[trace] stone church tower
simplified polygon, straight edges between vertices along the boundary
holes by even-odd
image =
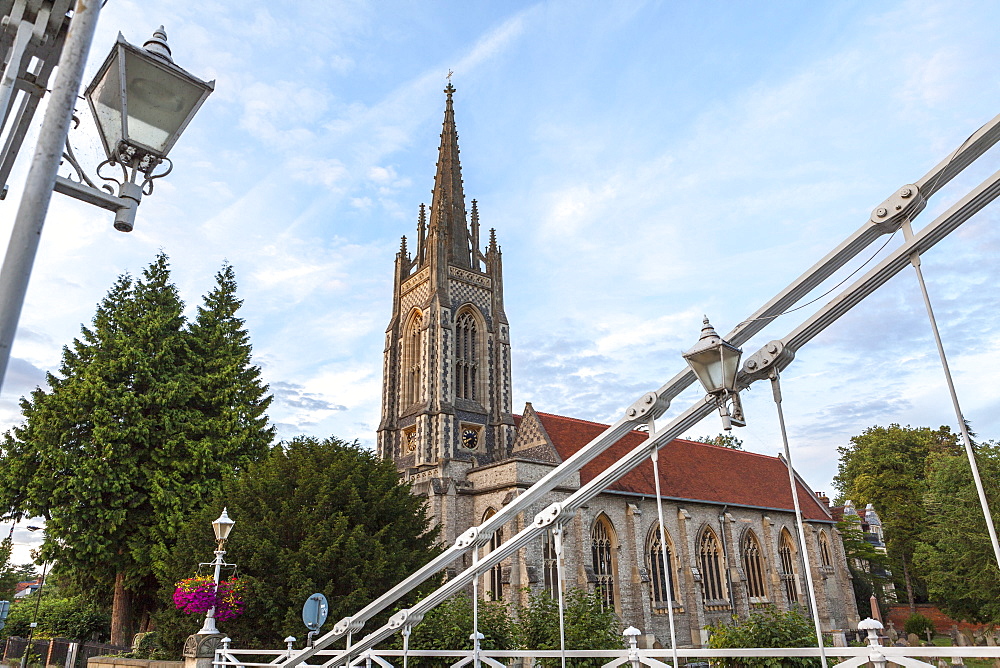
[[[453,107],[454,88],[449,84],[430,211],[421,203],[417,229],[415,254],[410,255],[405,235],[395,261],[393,308],[385,339],[381,422],[378,431],[378,451],[382,458],[391,458],[419,492],[431,496],[431,510],[440,518],[459,519],[436,503],[433,496],[454,496],[454,485],[461,485],[467,469],[504,459],[509,455],[515,432],[512,415],[509,326],[503,305],[501,253],[492,229],[485,255],[480,249],[480,225],[476,199],[467,215]],[[443,534],[451,534],[454,522],[442,521]]]

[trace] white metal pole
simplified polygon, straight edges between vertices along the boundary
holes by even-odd
[[[77,0],[58,66],[58,71],[48,103],[3,264],[0,270],[0,388],[6,372],[12,345],[49,204],[88,54],[90,49],[102,3],[94,0]]]
[[[673,574],[667,559],[667,546],[658,463],[658,450],[654,449],[651,455],[653,466],[660,539],[661,546],[662,568],[667,578],[668,602],[668,616],[671,639],[671,647],[673,664],[674,668],[678,668],[679,664],[673,607]],[[654,425],[651,420],[649,424],[650,433],[654,432]]]
[[[475,668],[480,668],[478,647],[479,649],[478,614],[479,588],[479,574],[473,581],[473,631],[471,638],[473,641],[473,659]],[[474,568],[479,562],[479,547],[473,544],[472,555],[472,564]]]
[[[18,25],[14,41],[0,84],[0,111],[5,119],[10,118],[9,109],[14,92],[14,86],[20,71],[23,58],[34,28],[33,24],[23,19]]]
[[[202,628],[197,634],[214,634],[219,633],[215,621],[216,606],[214,606],[207,612],[205,621]],[[213,577],[215,594],[217,595],[220,578],[221,568],[225,551],[221,549],[215,550],[214,573]]]
[[[560,642],[560,654],[561,668],[566,668],[566,644],[564,610],[564,579],[563,556],[563,526],[557,523],[552,530],[554,547],[556,555],[558,604]]]
[[[916,273],[945,377],[970,466],[998,567],[1000,569],[1000,546],[992,515],[983,485],[967,425],[962,412],[950,369],[925,282],[922,273],[919,253],[912,253],[909,259]],[[904,237],[908,240],[914,235],[908,220],[903,226]]]
[[[812,576],[803,518],[798,498],[794,473],[783,413],[779,374],[776,368],[770,375],[774,401],[776,405],[790,485],[791,492],[802,553],[806,578],[809,591],[809,598],[822,668],[827,668],[825,649],[820,622],[816,592]]]

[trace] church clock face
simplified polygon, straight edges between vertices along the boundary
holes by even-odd
[[[462,443],[465,448],[472,450],[478,447],[480,434],[478,429],[472,428],[465,428],[462,432]]]

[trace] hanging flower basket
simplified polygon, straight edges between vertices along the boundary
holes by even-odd
[[[215,616],[216,620],[222,622],[236,617],[244,613],[246,585],[243,581],[234,576],[219,583]]]
[[[231,619],[243,613],[245,604],[244,597],[246,588],[244,583],[235,576],[220,582],[217,591],[213,578],[207,575],[188,578],[177,582],[173,598],[176,608],[187,614],[203,614],[215,607],[215,620],[220,621]]]

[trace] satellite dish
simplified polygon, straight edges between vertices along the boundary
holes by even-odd
[[[303,606],[302,615],[303,622],[308,629],[313,632],[318,631],[327,619],[329,608],[327,598],[321,593],[315,593],[308,598]]]

